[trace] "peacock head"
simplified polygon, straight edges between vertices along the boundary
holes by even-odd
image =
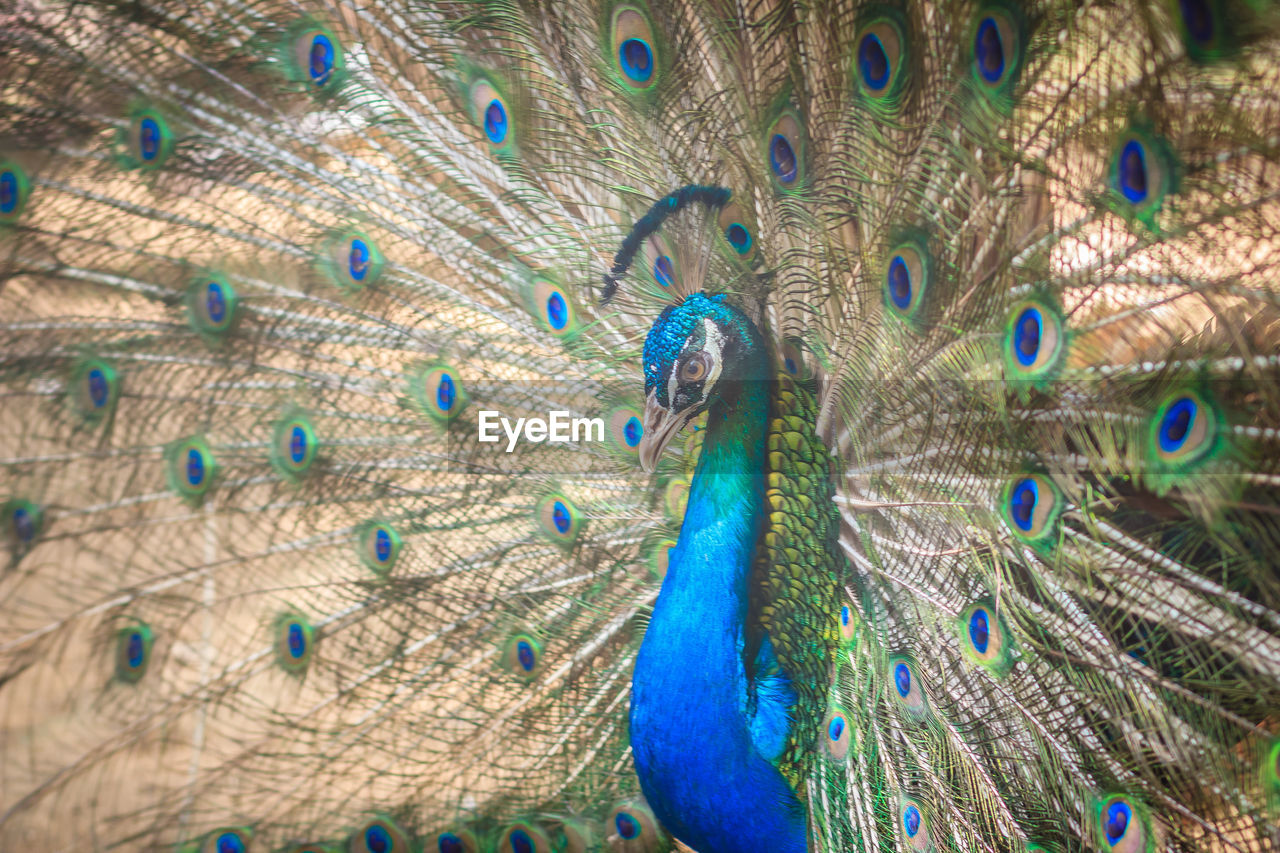
[[[684,426],[720,399],[742,380],[760,378],[758,364],[762,355],[759,333],[754,324],[745,314],[727,303],[725,296],[696,293],[664,309],[647,335],[643,353],[646,399],[643,437],[639,446],[639,460],[644,470],[652,472],[664,449]]]

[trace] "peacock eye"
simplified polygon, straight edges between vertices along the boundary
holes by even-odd
[[[706,377],[710,370],[710,357],[704,352],[697,352],[682,363],[679,369],[679,377],[681,381],[690,382],[700,381]]]

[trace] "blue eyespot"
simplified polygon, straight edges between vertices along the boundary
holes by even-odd
[[[1187,32],[1194,41],[1200,44],[1211,44],[1215,37],[1215,24],[1213,11],[1209,3],[1205,0],[1179,0],[1179,7]]]
[[[624,74],[633,81],[637,83],[647,83],[653,74],[653,53],[649,44],[638,38],[625,39],[619,46],[619,63]]]
[[[1198,408],[1194,400],[1189,397],[1182,397],[1169,406],[1160,424],[1159,433],[1159,448],[1166,453],[1175,453],[1182,448],[1191,432],[1198,413]]]
[[[356,281],[363,281],[370,269],[370,248],[362,239],[354,238],[350,242],[348,252],[348,270],[350,277]]]
[[[628,447],[637,447],[641,440],[643,435],[643,428],[639,418],[632,416],[627,421],[623,430],[624,439]]]
[[[1039,352],[1043,323],[1040,312],[1035,307],[1027,307],[1019,316],[1016,322],[1014,334],[1014,344],[1016,359],[1025,366],[1033,365]]]
[[[88,373],[86,378],[87,382],[90,402],[96,408],[102,408],[109,400],[109,384],[103,371],[99,368],[92,368]]]
[[[116,677],[128,683],[135,683],[141,679],[146,671],[153,638],[151,630],[144,624],[137,623],[121,629],[117,633],[115,659]]]
[[[210,320],[215,323],[220,323],[226,318],[226,301],[222,286],[217,282],[210,282],[206,289],[206,309]]]
[[[1149,419],[1148,432],[1148,452],[1156,466],[1151,483],[1159,493],[1168,488],[1185,472],[1213,458],[1214,452],[1222,444],[1223,432],[1221,417],[1212,399],[1207,393],[1190,390],[1175,390],[1164,397]]]
[[[306,639],[304,629],[300,624],[293,622],[288,625],[287,632],[287,644],[290,655],[295,659],[300,658],[306,653]]]
[[[1039,488],[1034,478],[1023,478],[1011,490],[1009,506],[1010,515],[1018,528],[1025,532],[1029,532],[1032,528],[1035,511],[1039,498]]]
[[[653,270],[653,274],[656,281],[663,287],[669,287],[674,281],[674,269],[673,264],[669,256],[664,255],[659,257],[654,261]]]
[[[553,291],[548,298],[546,307],[548,322],[553,330],[559,331],[564,329],[569,319],[569,312],[563,296],[558,291]]]
[[[0,173],[0,214],[11,214],[16,210],[20,197],[19,180],[17,174],[9,168]]]
[[[532,671],[536,662],[533,649],[529,642],[520,639],[517,644],[517,658],[522,668],[527,672]]]
[[[306,456],[307,448],[307,438],[305,429],[299,425],[294,425],[290,430],[289,454],[292,461],[299,464],[303,462]]]
[[[535,847],[533,841],[525,831],[520,829],[515,829],[509,833],[508,838],[512,853],[535,853]]]
[[[437,845],[439,853],[466,853],[466,849],[461,839],[457,836],[451,833],[443,833],[438,836]]]
[[[369,521],[361,525],[357,541],[357,554],[366,567],[381,577],[385,577],[395,566],[404,542],[399,533],[388,523],[381,521]]]
[[[312,82],[317,86],[323,86],[330,80],[335,64],[335,52],[332,40],[326,34],[318,33],[312,37],[308,57],[308,73]]]
[[[750,251],[752,244],[752,239],[750,233],[744,225],[735,222],[729,225],[725,230],[725,238],[738,254],[745,254]]]
[[[999,82],[1004,73],[1006,64],[1000,29],[994,18],[986,17],[980,21],[975,38],[974,51],[978,69],[983,79],[990,83]]]
[[[144,117],[141,121],[139,127],[139,150],[142,160],[149,162],[155,160],[160,153],[162,140],[162,131],[157,121],[150,117]]]
[[[894,669],[894,676],[895,686],[900,695],[905,699],[911,692],[912,682],[910,670],[906,664],[899,662]]]
[[[840,611],[840,618],[842,626],[849,626],[851,619],[851,615],[849,607],[846,605],[842,605]]]
[[[169,487],[189,501],[198,503],[212,486],[217,474],[217,461],[202,437],[196,436],[173,443],[166,448],[166,475]]]
[[[798,175],[798,161],[793,146],[786,136],[780,133],[775,133],[770,142],[769,152],[770,156],[770,164],[775,175],[784,183],[792,183]]]
[[[367,828],[365,832],[365,845],[371,853],[389,853],[393,848],[393,843],[390,835],[384,827],[378,825],[374,825]]]
[[[889,664],[897,700],[901,702],[902,710],[911,718],[923,720],[929,713],[923,686],[909,661],[903,658],[891,658]]]
[[[187,450],[186,461],[186,478],[189,485],[193,487],[198,487],[203,483],[205,476],[205,463],[203,455],[198,448],[191,448]]]
[[[447,373],[440,376],[436,392],[436,399],[438,407],[445,412],[449,410],[453,407],[456,397],[456,391],[455,384],[451,376]]]
[[[575,542],[584,524],[581,514],[570,499],[559,493],[554,493],[541,498],[536,509],[536,518],[540,529],[554,541],[567,548]],[[623,443],[619,441],[617,446],[622,447]]]
[[[922,318],[922,310],[930,286],[932,265],[930,256],[921,239],[909,239],[896,246],[889,255],[884,274],[885,305],[892,315],[915,326]]]
[[[18,539],[24,543],[28,543],[32,541],[35,535],[35,527],[33,519],[30,512],[24,506],[19,506],[12,511],[12,518],[13,528]]]
[[[217,853],[245,853],[246,847],[238,832],[226,832],[219,835],[215,843]]]
[[[868,89],[875,91],[883,90],[889,83],[891,72],[890,62],[880,38],[874,33],[867,33],[861,40],[858,50],[858,67],[864,83]]]
[[[613,45],[621,82],[635,91],[647,90],[655,83],[659,75],[659,58],[655,51],[655,37],[650,21],[643,11],[633,6],[624,5],[617,8],[613,15],[609,45]]]
[[[921,815],[918,808],[913,805],[908,805],[903,812],[903,825],[908,837],[914,838],[919,833],[921,824]]]
[[[828,726],[828,735],[831,740],[838,741],[842,736],[845,730],[845,722],[843,718],[838,716],[832,718]]]
[[[1104,825],[1104,830],[1108,843],[1114,846],[1126,835],[1129,824],[1132,818],[1132,811],[1130,806],[1122,801],[1117,801],[1110,804],[1107,809]]]
[[[1119,190],[1130,203],[1138,204],[1146,200],[1149,194],[1149,177],[1146,160],[1146,153],[1143,145],[1138,139],[1129,139],[1121,149],[1118,167],[1118,176]]]
[[[976,651],[981,654],[985,654],[988,648],[990,636],[989,631],[989,619],[985,610],[976,609],[971,616],[969,623],[969,636]]]
[[[618,812],[615,818],[615,823],[619,836],[626,840],[631,840],[637,838],[640,834],[641,830],[639,822],[629,814],[625,812]]]
[[[897,255],[892,258],[889,267],[887,284],[890,298],[894,305],[904,311],[910,306],[912,299],[911,278],[907,263],[901,255]]]
[[[494,98],[487,106],[484,112],[484,130],[490,142],[494,144],[501,144],[506,138],[508,130],[508,120],[505,107],[499,99]]]
[[[504,645],[501,661],[503,668],[526,681],[530,681],[536,674],[540,665],[541,646],[533,637],[527,634],[522,633],[511,636],[507,639]]]
[[[130,668],[136,669],[143,663],[145,656],[145,640],[141,632],[137,631],[133,631],[128,634],[126,641],[126,659]]]
[[[570,529],[572,520],[569,511],[562,501],[555,501],[552,510],[552,517],[555,527],[560,534],[567,534]]]

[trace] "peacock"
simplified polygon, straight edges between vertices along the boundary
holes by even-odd
[[[889,853],[1280,851],[1280,10],[1265,0],[103,0],[5,0],[0,21],[0,849],[193,853]]]

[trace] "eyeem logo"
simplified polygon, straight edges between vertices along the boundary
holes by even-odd
[[[478,412],[478,441],[493,443],[500,441],[499,426],[505,434],[508,442],[506,452],[511,453],[523,434],[524,441],[535,443],[550,442],[559,443],[590,441],[603,442],[605,427],[603,418],[572,418],[568,411],[550,411],[546,419],[538,417],[516,419],[514,425],[498,411],[484,410]]]

